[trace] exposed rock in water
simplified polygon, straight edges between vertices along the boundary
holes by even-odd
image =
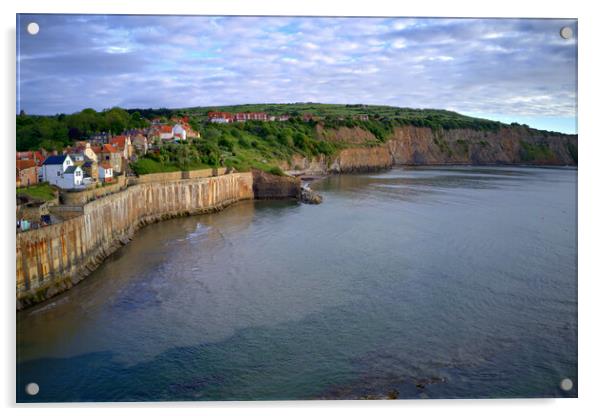
[[[283,176],[275,175],[256,169],[252,169],[253,181],[253,191],[255,199],[288,199],[290,198],[299,199],[301,195],[301,184],[300,179],[290,176]]]
[[[323,200],[322,196],[308,187],[302,187],[300,201],[304,203],[311,204],[318,204],[322,203]]]

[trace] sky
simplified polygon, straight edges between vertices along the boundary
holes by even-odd
[[[116,106],[124,108],[174,108],[252,103],[313,102],[351,104],[378,104],[404,107],[446,109],[469,115],[507,122],[515,121],[548,130],[576,133],[577,99],[577,22],[573,20],[543,19],[460,19],[179,16],[73,15],[22,15],[17,15],[17,110],[32,114],[74,113],[88,107],[100,110]],[[563,26],[572,27],[574,36],[567,41],[558,34]],[[37,22],[40,30],[35,36],[27,33],[27,24]]]

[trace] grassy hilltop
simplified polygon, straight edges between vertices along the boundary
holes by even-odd
[[[41,148],[60,150],[74,141],[84,139],[98,131],[111,131],[116,134],[126,129],[147,127],[151,118],[161,117],[168,121],[172,116],[188,116],[192,127],[201,133],[201,138],[182,144],[165,144],[157,151],[141,159],[131,166],[138,174],[226,165],[244,171],[253,167],[279,174],[278,161],[289,160],[295,153],[307,156],[325,155],[329,156],[346,147],[377,146],[387,141],[396,127],[405,126],[429,127],[434,131],[458,129],[468,129],[485,132],[496,132],[506,125],[499,122],[471,117],[445,110],[403,108],[388,106],[349,104],[294,103],[290,104],[251,104],[228,106],[194,107],[179,109],[128,109],[113,108],[99,112],[91,109],[68,115],[43,116],[17,115],[17,150],[24,150]],[[265,112],[269,115],[291,115],[290,120],[283,122],[269,122],[249,121],[244,123],[216,124],[207,122],[207,111],[250,112]],[[358,128],[371,134],[375,138],[358,144],[343,140],[327,140],[319,131],[335,130],[342,128]],[[537,131],[546,136],[560,135],[560,133]],[[319,119],[304,121],[303,115],[311,115]],[[369,116],[368,120],[359,119],[363,115]],[[536,130],[514,124],[530,131]]]

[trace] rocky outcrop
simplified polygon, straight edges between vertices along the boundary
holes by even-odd
[[[273,175],[257,169],[252,169],[253,181],[253,191],[255,199],[290,199],[288,198],[299,199],[301,192],[301,183],[299,178],[288,176],[283,176]]]
[[[304,203],[311,204],[318,204],[322,203],[323,199],[321,195],[314,191],[310,188],[306,186],[301,189],[300,201]]]
[[[16,246],[17,304],[18,309],[40,302],[72,287],[88,275],[108,256],[131,239],[137,229],[147,224],[169,218],[219,210],[240,200],[253,199],[252,173],[234,173],[217,177],[193,179],[134,185],[122,191],[88,203],[82,207],[82,214],[60,223],[17,234]]]
[[[514,164],[535,165],[577,165],[578,140],[577,135],[552,134],[519,126],[508,126],[494,132],[465,129],[435,130],[424,127],[405,126],[395,128],[388,142],[374,146],[379,141],[370,132],[355,128],[341,128],[334,131],[316,127],[321,139],[347,143],[353,146],[342,150],[336,155],[329,157],[322,155],[311,158],[295,155],[290,162],[281,164],[283,169],[310,175],[323,175],[329,173],[345,173],[367,171],[389,168],[393,165],[439,165],[454,164],[477,165],[510,165]],[[344,139],[348,135],[348,142]]]
[[[565,165],[577,165],[577,135],[552,135],[520,126],[504,127],[496,132],[481,131],[466,129],[458,129],[435,131],[429,128],[407,126],[396,128],[387,145],[395,164],[416,165],[465,164],[479,165],[502,164]]]

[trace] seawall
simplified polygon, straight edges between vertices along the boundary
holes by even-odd
[[[215,177],[188,179],[133,185],[120,192],[112,194],[85,204],[80,215],[63,222],[16,235],[16,246],[17,310],[36,304],[70,288],[91,273],[108,256],[131,239],[136,230],[147,224],[172,217],[216,211],[238,201],[253,198],[253,178],[251,173],[233,173]]]

